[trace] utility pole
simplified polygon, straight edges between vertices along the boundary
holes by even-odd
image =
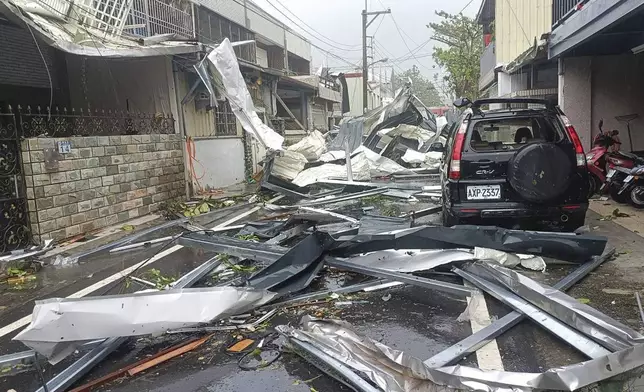
[[[388,14],[392,13],[389,8],[385,11],[378,11],[368,12],[367,9],[368,4],[368,0],[365,0],[365,6],[362,12],[363,54],[363,70],[362,74],[363,84],[363,113],[365,113],[367,109],[368,105],[368,82],[367,37],[367,29],[379,15]],[[373,18],[368,22],[368,17],[373,15]]]

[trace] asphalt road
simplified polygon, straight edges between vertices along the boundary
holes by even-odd
[[[340,318],[353,324],[360,333],[422,359],[428,358],[471,334],[473,323],[455,321],[467,305],[463,299],[439,292],[408,286],[402,286],[373,292],[356,294],[340,300],[362,302],[344,306],[329,304],[290,308],[270,321],[268,328],[287,323],[296,324],[304,314]],[[238,333],[219,332],[200,348],[128,379],[120,379],[96,389],[103,391],[321,391],[342,391],[349,390],[297,356],[287,352],[273,365],[257,371],[244,371],[237,366],[237,358],[224,352]],[[644,242],[640,236],[623,228],[612,221],[600,221],[597,215],[590,212],[587,220],[594,233],[608,236],[609,244],[616,247],[620,255],[591,274],[568,293],[577,298],[586,298],[590,305],[636,329],[643,328],[633,294],[634,290],[644,291],[644,272],[640,255],[644,253]],[[0,328],[30,314],[34,299],[67,296],[104,279],[159,252],[160,246],[149,249],[124,253],[116,257],[105,252],[98,254],[78,265],[62,268],[47,267],[40,273],[37,287],[19,292],[4,291],[0,299]],[[534,372],[583,361],[584,357],[559,340],[529,321],[525,321],[497,339],[501,370]],[[104,361],[78,384],[94,379],[176,343],[188,337],[179,335],[174,336],[133,338]],[[214,255],[184,248],[168,255],[136,272],[137,277],[150,268],[159,269],[165,276],[180,276]],[[35,390],[40,384],[33,370],[0,377],[0,391],[14,390],[18,392]],[[367,277],[335,271],[326,271],[308,289],[313,291],[328,287],[336,287],[363,281]],[[547,273],[525,272],[532,278],[552,284],[571,271],[575,266],[549,266]],[[115,282],[88,295],[114,294],[139,290],[143,287]],[[17,330],[0,337],[0,354],[24,350],[22,343],[10,341]],[[511,310],[486,295],[486,301],[490,319],[500,318]],[[45,377],[50,378],[70,363],[71,358],[55,366],[45,366]],[[480,363],[475,353],[458,363],[466,365],[487,367],[488,363]],[[249,338],[259,338],[263,332],[241,334]],[[432,277],[460,283],[456,277]]]

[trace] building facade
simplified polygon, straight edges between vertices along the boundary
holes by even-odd
[[[213,189],[245,181],[260,169],[265,150],[245,134],[225,99],[208,94],[194,68],[210,49],[226,38],[233,42],[239,65],[261,119],[284,134],[295,133],[295,139],[313,128],[328,130],[341,95],[337,84],[310,77],[310,43],[250,1],[183,1],[168,3],[157,0],[136,0],[118,5],[109,16],[101,14],[107,0],[94,2],[90,8],[71,2],[0,0],[0,134],[3,159],[16,156],[11,167],[0,174],[2,209],[14,215],[0,222],[1,233],[14,242],[0,244],[0,251],[21,247],[32,240],[63,239],[153,212],[168,200],[207,193]]]
[[[552,0],[483,0],[477,16],[477,22],[482,25],[484,34],[483,44],[484,49],[480,62],[480,70],[479,89],[482,96],[493,97],[536,97],[557,99],[557,64],[549,60],[547,54],[547,37],[551,29]]]
[[[597,133],[599,120],[604,120],[604,130],[619,130],[623,151],[644,151],[644,133],[639,131],[644,127],[644,93],[641,87],[644,80],[644,2],[630,0],[587,0],[578,2],[553,1],[553,24],[548,49],[550,59],[558,63],[559,83],[558,87],[559,103],[576,128],[586,148],[590,147],[593,138]]]

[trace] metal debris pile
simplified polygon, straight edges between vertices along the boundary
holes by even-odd
[[[261,184],[265,188],[299,199],[311,199],[311,190],[336,188],[341,185],[369,188],[385,188],[396,189],[399,197],[441,197],[438,188],[426,188],[427,182],[435,182],[442,153],[431,151],[432,145],[446,141],[441,133],[447,122],[445,117],[437,117],[413,94],[412,85],[405,85],[391,103],[369,112],[362,116],[348,119],[341,124],[337,133],[331,132],[324,135],[317,131],[312,132],[299,142],[275,153],[267,159]]]
[[[259,369],[278,361],[285,350],[296,354],[355,391],[490,391],[575,390],[631,371],[644,365],[644,335],[564,293],[613,255],[606,238],[588,234],[524,231],[488,226],[457,226],[449,228],[435,225],[440,206],[418,200],[440,198],[440,186],[427,184],[434,178],[440,157],[430,149],[433,143],[442,141],[440,124],[406,86],[389,105],[342,124],[334,140],[314,132],[297,144],[282,150],[283,139],[259,120],[238,70],[232,45],[226,40],[196,68],[206,86],[227,96],[244,127],[275,153],[266,164],[261,186],[280,195],[256,204],[257,198],[215,210],[191,207],[190,221],[184,217],[61,261],[64,265],[100,252],[112,258],[144,249],[156,252],[128,269],[116,283],[138,285],[135,293],[74,298],[53,298],[36,302],[29,325],[14,337],[32,350],[0,357],[2,367],[34,364],[44,385],[37,392],[88,391],[122,377],[133,377],[149,368],[205,345],[215,335],[233,333],[234,341],[225,347],[228,354],[237,356],[240,369]],[[331,304],[336,307],[357,305],[360,300],[339,300],[351,294],[401,286],[429,290],[467,301],[468,305],[454,322],[470,319],[483,292],[505,304],[512,312],[426,360],[360,334],[350,323],[313,311],[312,304]],[[536,373],[493,371],[459,365],[459,361],[527,318],[583,354],[589,360]],[[150,337],[167,340],[167,348],[98,378],[83,378],[125,342]],[[137,270],[179,248],[194,249],[212,257],[176,280],[157,274],[133,276]],[[577,265],[571,273],[553,286],[541,284],[518,271],[544,271],[551,258]],[[339,273],[358,275],[360,282],[317,291],[314,283]],[[39,356],[61,367],[49,381],[44,379]],[[287,310],[298,306],[308,314],[299,320],[288,319]],[[391,298],[390,292],[382,297],[384,309]],[[271,325],[280,316],[282,325]]]
[[[267,330],[276,332],[237,340],[227,349],[239,356],[239,367],[255,369],[277,361],[284,350],[293,352],[356,391],[428,391],[473,390],[494,391],[573,390],[644,366],[644,335],[563,293],[612,256],[613,251],[606,251],[606,238],[592,235],[509,230],[496,227],[414,225],[410,217],[388,217],[365,214],[362,207],[347,210],[353,215],[325,211],[313,200],[294,209],[288,205],[275,214],[276,197],[265,205],[228,206],[199,218],[226,220],[208,229],[209,224],[179,220],[162,228],[183,228],[164,242],[151,239],[135,243],[141,236],[133,234],[129,241],[119,241],[99,250],[116,256],[142,247],[164,249],[171,245],[202,250],[214,256],[187,274],[163,286],[140,279],[144,288],[137,293],[72,299],[56,298],[36,302],[30,325],[14,337],[54,364],[72,355],[79,359],[46,382],[48,391],[65,391],[128,339],[145,336],[190,337],[152,357],[127,366],[110,375],[75,389],[79,391],[119,377],[134,377],[138,372],[203,345],[215,333]],[[474,298],[486,293],[511,308],[512,312],[431,358],[418,358],[387,345],[387,341],[374,341],[358,333],[349,323],[334,318],[320,318],[313,312],[302,318],[300,323],[273,326],[271,320],[294,306],[305,308],[310,304],[335,298],[334,307],[353,306],[361,301],[338,301],[351,293],[395,287],[406,286],[428,289],[471,301],[458,320],[468,319],[476,304]],[[459,361],[526,318],[579,350],[589,361],[536,373],[497,372],[456,365]],[[574,271],[552,287],[539,283],[511,267],[543,270],[551,258],[578,264]],[[363,276],[363,281],[329,290],[311,290],[312,282],[341,271]],[[334,194],[327,197],[335,203],[358,203],[373,194],[366,192]],[[27,355],[19,352],[10,359],[24,363]],[[471,285],[456,283],[455,275]],[[391,295],[382,298],[385,307]],[[236,224],[246,217],[246,224]]]

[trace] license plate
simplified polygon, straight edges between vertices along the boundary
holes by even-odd
[[[607,177],[605,178],[609,179],[612,178],[612,177],[615,173],[616,171],[614,169],[610,169],[607,174]]]
[[[467,186],[467,200],[476,200],[501,199],[501,185],[485,185],[481,186]]]
[[[633,178],[633,176],[632,175],[628,175],[624,180],[624,183],[626,183],[630,182]]]

